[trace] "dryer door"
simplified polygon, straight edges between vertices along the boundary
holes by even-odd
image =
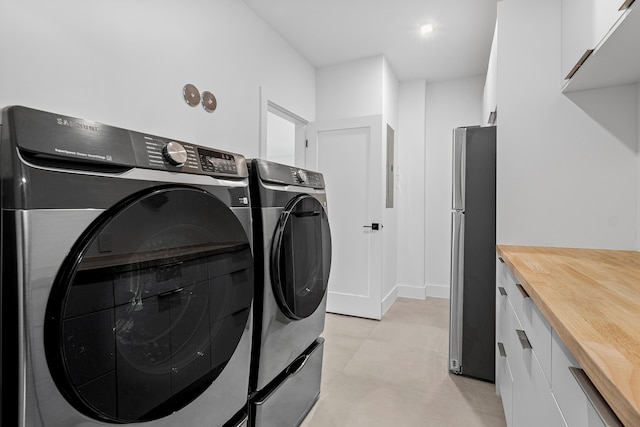
[[[128,423],[158,419],[182,408],[206,390],[226,366],[247,326],[253,294],[253,261],[249,241],[241,222],[224,203],[208,192],[194,188],[173,186],[148,191],[126,200],[101,215],[74,247],[57,277],[48,303],[44,337],[47,360],[56,385],[76,409],[93,418],[118,423]]]
[[[278,305],[285,315],[292,319],[303,319],[313,314],[323,300],[327,287],[331,261],[331,236],[326,212],[318,200],[308,195],[301,195],[290,201],[279,219],[272,244],[271,263],[271,275],[273,289]]]

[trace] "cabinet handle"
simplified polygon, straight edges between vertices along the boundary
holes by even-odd
[[[507,293],[504,287],[498,287],[499,293],[503,296],[507,296]]]
[[[532,349],[531,343],[530,342],[524,330],[516,330],[516,333],[521,344],[523,349]]]
[[[621,11],[627,9],[633,4],[635,0],[627,0],[620,6],[619,11]]]
[[[501,357],[506,357],[506,352],[504,348],[504,346],[502,342],[497,342],[499,353]]]
[[[587,398],[606,427],[623,427],[623,425],[614,413],[596,388],[582,369],[574,367],[569,367],[569,369],[585,394]]]
[[[520,292],[522,294],[523,298],[528,298],[530,297],[526,290],[525,290],[521,284],[516,284],[516,286]]]
[[[502,257],[498,257],[499,260],[503,265],[505,262]]]
[[[585,51],[585,52],[565,78],[565,80],[571,79],[578,70],[593,52],[595,50],[593,49],[589,49]]]

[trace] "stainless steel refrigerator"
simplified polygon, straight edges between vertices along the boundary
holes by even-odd
[[[486,127],[463,127],[454,129],[453,140],[452,253],[451,261],[450,306],[450,359],[449,368],[451,372],[488,381],[495,382],[495,270],[496,220],[496,126]]]

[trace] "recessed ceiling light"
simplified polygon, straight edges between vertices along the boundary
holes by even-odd
[[[422,35],[426,35],[429,33],[433,32],[434,28],[432,24],[424,24],[420,26],[420,31]]]

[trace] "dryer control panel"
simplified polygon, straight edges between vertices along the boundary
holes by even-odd
[[[272,183],[284,185],[293,185],[320,189],[325,188],[325,184],[323,176],[321,173],[281,164],[263,160],[255,160],[259,176],[262,181]]]

